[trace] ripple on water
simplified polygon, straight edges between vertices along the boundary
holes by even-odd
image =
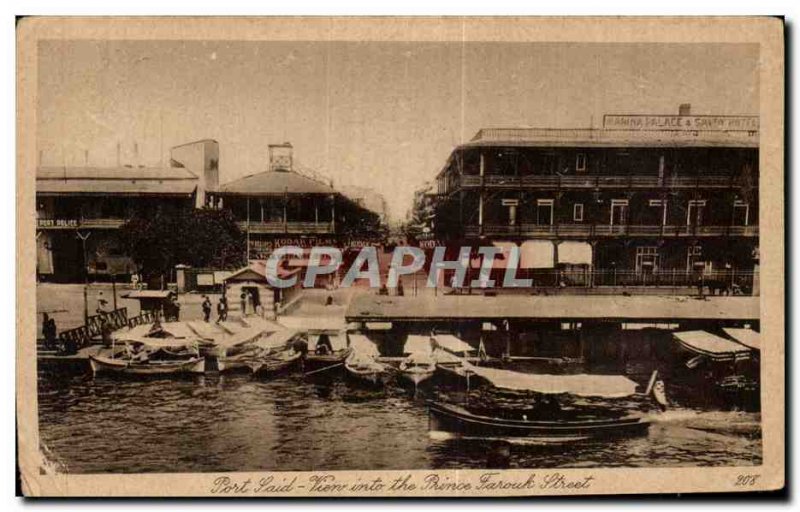
[[[466,439],[429,435],[425,403],[400,390],[361,390],[338,380],[326,383],[308,383],[297,377],[257,380],[248,375],[206,376],[181,380],[118,381],[77,376],[53,380],[42,374],[39,381],[40,437],[58,462],[72,472],[175,472],[208,471],[467,468],[620,467],[710,465],[752,465],[761,463],[760,436],[734,435],[703,430],[705,425],[758,423],[758,414],[726,412],[671,411],[652,425],[648,437],[560,445],[544,445],[496,440]]]

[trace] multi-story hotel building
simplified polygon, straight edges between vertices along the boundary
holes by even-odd
[[[437,177],[433,232],[441,244],[520,246],[521,266],[544,281],[540,284],[577,285],[692,285],[701,279],[724,282],[726,290],[750,292],[757,287],[758,241],[759,140],[758,117],[692,115],[688,105],[682,105],[679,115],[605,115],[602,128],[588,129],[494,128],[480,130],[472,140],[455,148]]]

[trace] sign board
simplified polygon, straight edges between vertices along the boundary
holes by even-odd
[[[78,219],[37,219],[37,227],[42,228],[77,228],[79,224]]]
[[[520,200],[516,199],[502,199],[501,202],[502,206],[518,206]]]
[[[198,273],[196,277],[197,277],[197,286],[214,286],[215,284],[214,273]]]
[[[685,131],[759,131],[759,116],[716,116],[694,115],[685,116],[677,115],[616,115],[606,114],[603,119],[603,125],[605,129],[637,130],[637,131],[660,130]]]

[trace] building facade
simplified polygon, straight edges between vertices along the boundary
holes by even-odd
[[[269,170],[220,185],[211,195],[211,202],[216,208],[228,208],[237,220],[241,229],[247,234],[247,260],[266,260],[275,248],[291,245],[309,249],[314,246],[330,246],[344,248],[379,242],[377,236],[381,223],[380,215],[362,206],[335,189],[329,184],[299,173],[293,169],[293,149],[290,143],[269,145]]]
[[[37,225],[37,275],[40,279],[67,282],[81,281],[88,278],[99,279],[115,276],[125,278],[138,271],[137,266],[125,252],[118,234],[119,228],[129,219],[172,210],[198,207],[206,204],[207,190],[217,187],[219,150],[217,142],[210,140],[204,140],[172,148],[170,166],[161,168],[125,165],[109,168],[87,167],[38,167],[36,177]]]
[[[719,290],[750,293],[757,289],[758,241],[758,117],[748,116],[692,116],[687,105],[676,115],[606,115],[601,129],[570,129],[502,128],[480,130],[472,140],[454,149],[437,178],[434,221],[431,227],[436,239],[448,245],[519,245],[522,270],[540,279],[534,284],[567,286],[632,285],[694,286],[699,280]]]

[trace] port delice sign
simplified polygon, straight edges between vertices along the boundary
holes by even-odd
[[[605,115],[603,123],[605,129],[646,130],[713,131],[756,131],[760,128],[758,116],[714,116],[692,115],[687,116],[675,115]]]

